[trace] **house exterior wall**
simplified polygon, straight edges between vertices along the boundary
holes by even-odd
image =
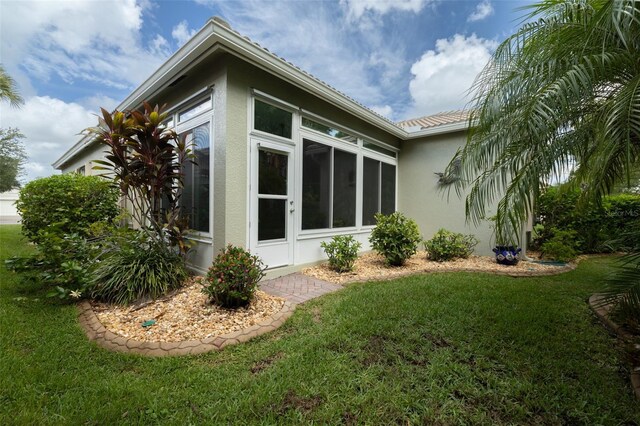
[[[78,172],[84,166],[84,174],[88,176],[91,175],[100,175],[102,172],[98,170],[93,170],[94,160],[105,160],[104,148],[99,145],[90,145],[85,148],[69,162],[65,164],[63,168],[61,169],[62,173]]]
[[[475,235],[480,241],[475,249],[475,253],[481,255],[491,255],[493,246],[492,230],[486,220],[476,228],[472,223],[466,223],[465,216],[465,194],[459,198],[452,187],[449,195],[439,187],[437,172],[442,172],[453,157],[457,150],[466,143],[466,131],[437,135],[414,140],[403,141],[398,161],[399,176],[398,189],[398,210],[416,220],[424,239],[429,239],[441,228],[456,232]],[[496,212],[494,207],[491,212]]]
[[[249,205],[250,154],[251,110],[252,89],[256,90],[342,126],[394,147],[399,147],[400,143],[398,138],[348,114],[336,107],[237,58],[231,57],[228,62],[227,109],[227,162],[226,183],[227,187],[225,231],[228,242],[245,246],[249,245],[250,231],[248,224],[250,214]],[[319,245],[323,241],[328,241],[334,235],[349,233],[363,244],[363,250],[369,250],[368,237],[370,233],[370,228],[354,232],[337,229],[318,235],[303,235],[295,228],[295,245],[294,264],[298,265],[316,262],[327,258]],[[294,135],[292,140],[298,153],[295,155],[301,155],[301,138]],[[300,169],[296,175],[299,180],[301,175]],[[302,157],[293,156],[298,160]],[[296,180],[296,185],[301,181]]]
[[[201,93],[192,100],[202,99],[211,95],[212,103],[212,110],[206,114],[210,124],[210,139],[211,152],[209,165],[212,176],[212,190],[210,194],[209,204],[211,231],[208,235],[193,235],[190,239],[194,245],[188,259],[190,266],[196,271],[201,273],[207,270],[216,254],[225,245],[226,239],[225,215],[228,189],[226,171],[227,153],[226,120],[227,76],[226,57],[222,55],[214,55],[185,72],[186,77],[173,87],[168,87],[155,97],[152,104],[167,104],[168,108],[173,109],[178,112],[191,101],[185,101],[197,93]],[[180,133],[184,125],[178,124],[176,129]],[[190,127],[187,121],[186,127]]]

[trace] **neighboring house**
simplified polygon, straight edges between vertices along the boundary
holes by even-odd
[[[15,204],[19,197],[19,189],[12,189],[12,190],[0,193],[0,224],[16,224],[20,223],[21,218]]]
[[[457,149],[465,143],[467,116],[463,113],[448,113],[395,124],[231,29],[228,24],[218,18],[213,18],[118,106],[119,110],[140,108],[142,101],[171,105],[168,123],[182,137],[194,143],[198,163],[187,168],[183,206],[190,215],[196,249],[190,260],[192,266],[201,272],[209,266],[217,251],[229,243],[248,248],[281,274],[326,258],[319,244],[335,235],[350,234],[363,243],[363,250],[369,249],[368,239],[376,212],[388,213],[398,210],[417,221],[425,238],[429,238],[440,228],[475,234],[481,241],[476,251],[489,255],[491,247],[491,231],[488,225],[475,228],[465,223],[464,201],[452,194],[449,200],[440,190],[436,173],[442,172]],[[102,148],[85,136],[53,164],[64,172],[83,170],[91,174],[91,160],[103,158]]]

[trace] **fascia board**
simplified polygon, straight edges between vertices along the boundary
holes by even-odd
[[[135,108],[149,95],[158,91],[184,70],[189,63],[203,53],[213,45],[215,41],[211,37],[214,27],[213,21],[208,21],[203,28],[184,45],[179,49],[155,72],[148,78],[114,109],[119,111]],[[82,150],[93,143],[88,136],[85,136],[75,144],[51,165],[56,169],[58,169]]]
[[[462,121],[456,123],[444,124],[432,127],[414,132],[408,133],[405,140],[411,140],[424,137],[456,132],[459,131],[463,131],[468,129],[468,121]]]
[[[213,33],[215,26],[212,20],[209,20],[188,42],[179,49],[136,89],[115,108],[118,110],[125,110],[134,108],[141,104],[143,100],[164,87],[173,79],[186,68],[191,61],[197,58],[208,50],[216,42],[210,37]]]
[[[55,162],[51,164],[54,169],[60,169],[63,165],[74,157],[78,153],[83,149],[91,145],[93,141],[88,135],[85,135],[59,158]]]
[[[214,32],[220,35],[220,42],[233,53],[240,54],[243,60],[248,61],[318,97],[338,107],[351,113],[357,117],[400,138],[405,138],[409,134],[403,129],[387,121],[339,93],[334,89],[314,78],[291,64],[267,51],[263,48],[249,41],[234,31],[220,26],[216,26]]]

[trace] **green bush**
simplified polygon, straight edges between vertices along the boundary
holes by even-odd
[[[235,308],[245,306],[250,303],[257,288],[257,284],[264,276],[264,265],[258,257],[251,254],[242,248],[229,245],[217,255],[208,271],[203,284],[203,292],[209,296],[212,303],[228,308]]]
[[[109,182],[99,176],[87,176],[71,173],[72,174],[54,175],[49,177],[37,179],[27,183],[21,191],[16,205],[22,219],[22,229],[25,236],[32,242],[41,243],[45,237],[49,236],[53,233],[61,237],[66,234],[76,234],[80,236],[87,236],[90,225],[95,222],[111,220],[119,214],[118,201],[118,190]],[[45,234],[41,234],[43,230],[50,230]]]
[[[14,271],[23,273],[27,279],[53,287],[47,295],[58,297],[62,299],[78,299],[86,296],[90,281],[90,271],[96,255],[99,250],[99,244],[94,238],[88,239],[77,234],[61,234],[50,227],[45,230],[41,230],[38,234],[39,243],[36,254],[27,258],[11,258],[6,261],[7,268]]]
[[[472,254],[474,247],[478,244],[478,240],[472,235],[466,235],[449,231],[445,229],[439,229],[431,240],[425,241],[424,244],[426,250],[428,259],[439,262],[451,260],[459,258],[467,258]]]
[[[563,230],[553,229],[553,237],[541,245],[540,249],[544,258],[546,259],[564,262],[568,262],[575,259],[577,255],[575,244],[576,236],[577,232],[572,230]]]
[[[371,234],[369,240],[374,250],[384,257],[387,264],[394,266],[400,266],[404,264],[406,260],[416,253],[421,238],[417,224],[412,219],[406,218],[401,212],[395,212],[386,216],[380,213],[375,214],[376,225]]]
[[[361,243],[357,241],[350,235],[344,235],[342,236],[334,236],[330,242],[321,242],[321,246],[328,257],[330,268],[338,272],[347,272],[353,270],[353,267],[358,255],[358,251],[361,247]]]
[[[141,298],[149,297],[154,299],[180,287],[188,276],[182,257],[168,246],[157,242],[141,231],[129,230],[123,230],[108,238],[105,244],[104,252],[96,263],[91,284],[91,296],[95,299],[118,304],[128,304]]]
[[[550,187],[540,197],[536,206],[535,218],[538,234],[530,248],[535,249],[541,249],[542,245],[554,238],[555,230],[575,231],[574,250],[578,253],[594,253],[615,251],[621,248],[617,237],[631,227],[640,226],[640,196],[632,194],[619,194],[607,196],[602,199],[602,203],[579,203],[580,190],[562,190],[556,187]]]

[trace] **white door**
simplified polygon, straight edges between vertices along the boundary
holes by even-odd
[[[293,188],[294,167],[293,148],[289,146],[258,140],[252,140],[252,158],[251,207],[251,221],[250,225],[251,251],[260,257],[268,268],[293,264],[294,214],[295,210]]]

